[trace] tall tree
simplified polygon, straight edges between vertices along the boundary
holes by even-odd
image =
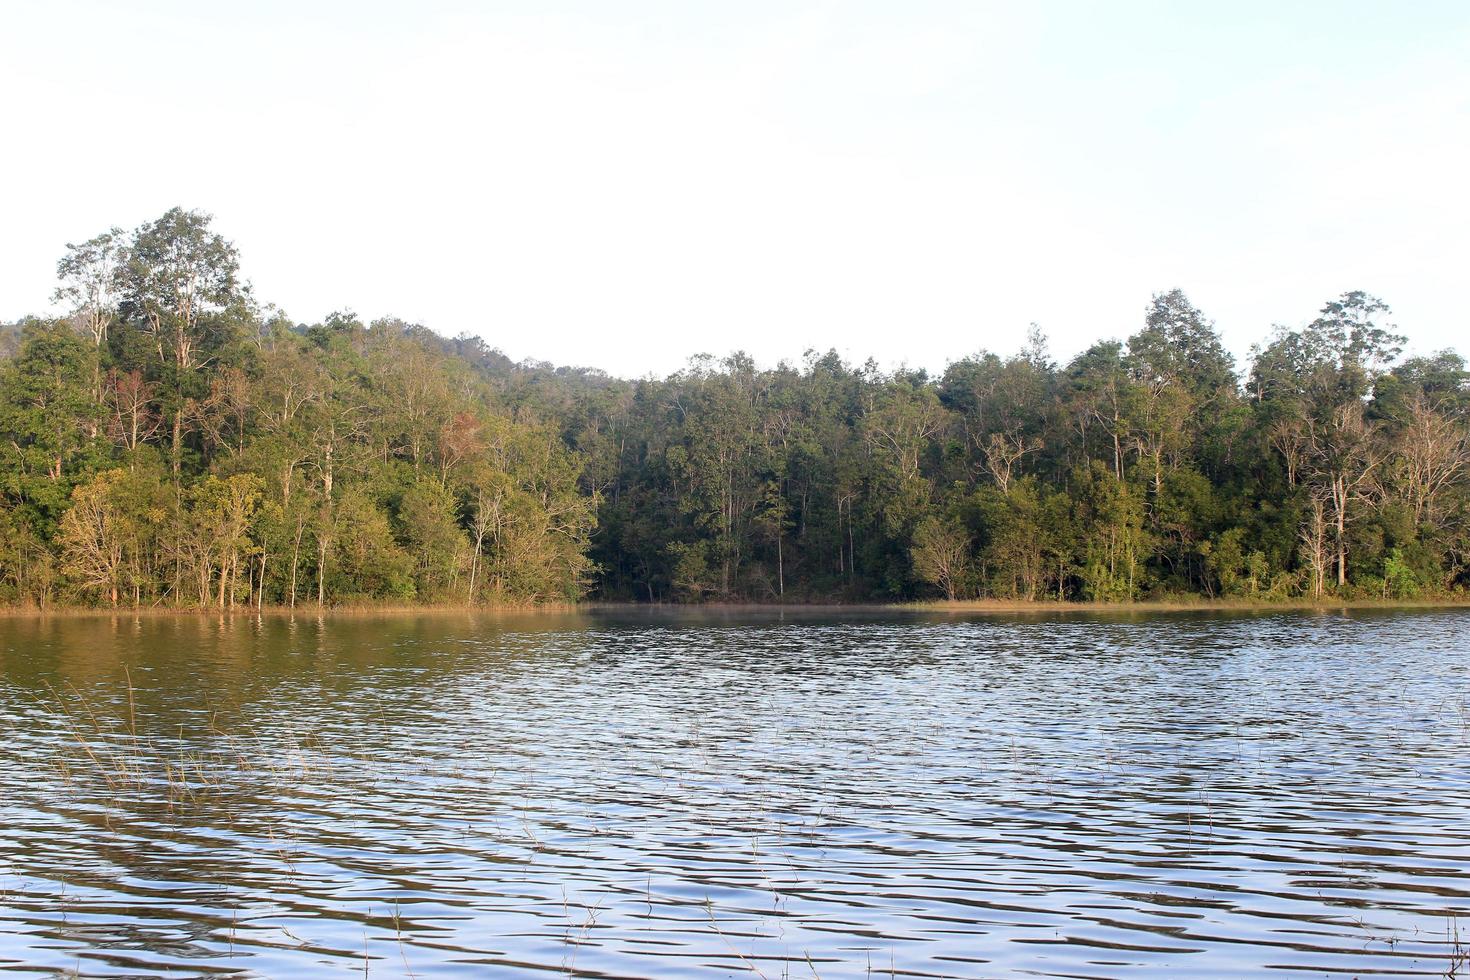
[[[159,369],[172,396],[170,459],[176,480],[180,472],[185,419],[191,408],[189,398],[199,395],[197,371],[233,338],[233,332],[247,312],[248,291],[239,277],[238,255],[233,245],[210,229],[210,215],[176,208],[137,229],[128,251],[128,260],[122,271],[123,313],[140,324],[156,349]]]

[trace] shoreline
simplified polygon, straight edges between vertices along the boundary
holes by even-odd
[[[1143,600],[1120,603],[1046,600],[1027,603],[1002,600],[947,600],[917,602],[894,607],[935,611],[1012,613],[1028,611],[1143,612],[1201,612],[1308,611],[1397,609],[1470,608],[1470,595],[1423,599],[1291,599],[1270,601],[1225,599],[1191,601],[1186,599]]]
[[[737,614],[909,613],[967,615],[1159,613],[1190,612],[1260,612],[1453,609],[1470,608],[1470,595],[1411,600],[1349,599],[1259,601],[1232,599],[1201,600],[1169,599],[1122,602],[975,600],[928,600],[905,602],[805,602],[781,603],[759,602],[652,603],[593,601],[580,603],[522,604],[454,604],[352,603],[319,607],[311,604],[216,609],[184,607],[0,606],[0,619],[97,618],[282,618],[414,617],[443,615],[542,616],[618,612],[624,613]]]

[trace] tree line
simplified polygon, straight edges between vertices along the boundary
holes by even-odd
[[[577,599],[591,580],[588,547],[598,499],[580,490],[581,460],[553,422],[511,406],[488,377],[421,328],[390,319],[367,324],[346,313],[303,327],[257,305],[239,273],[238,254],[202,214],[175,209],[129,234],[115,228],[68,250],[58,265],[58,298],[76,310],[68,319],[25,321],[0,376],[0,495],[0,573],[9,601],[48,604],[58,598],[112,604],[217,607],[359,600],[540,602]]]
[[[1124,601],[1185,595],[1253,599],[1448,596],[1470,583],[1470,371],[1453,351],[1410,359],[1382,301],[1357,291],[1333,299],[1302,329],[1277,328],[1241,377],[1210,320],[1176,289],[1153,296],[1137,332],[1057,364],[1035,327],[1019,354],[966,356],[937,374],[850,364],[832,352],[762,370],[745,354],[698,358],[667,379],[619,380],[597,371],[511,361],[476,337],[445,338],[416,325],[339,313],[307,326],[255,301],[234,248],[200,213],[175,209],[128,234],[115,228],[64,252],[56,297],[72,314],[0,329],[0,600],[215,607],[373,600],[526,603],[596,598],[641,601],[862,601],[934,597]]]

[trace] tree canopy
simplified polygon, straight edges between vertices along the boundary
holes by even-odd
[[[205,214],[176,208],[128,234],[115,227],[64,251],[55,295],[71,314],[0,327],[0,601],[220,607],[370,600],[529,603],[597,598],[644,601],[839,601],[985,597],[1112,601],[1185,595],[1250,598],[1443,596],[1470,586],[1470,371],[1454,351],[1401,360],[1404,343],[1383,300],[1355,291],[1331,299],[1300,329],[1277,328],[1240,377],[1212,322],[1177,288],[1153,296],[1127,341],[1103,341],[1059,365],[1034,326],[1015,356],[981,352],[952,362],[941,375],[849,364],[834,353],[809,352],[800,363],[760,368],[744,353],[697,358],[667,379],[620,380],[596,371],[513,362],[474,336],[451,339],[394,318],[365,322],[347,310],[305,325],[257,304],[234,248]]]

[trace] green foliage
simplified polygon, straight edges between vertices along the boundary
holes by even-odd
[[[1087,600],[1106,602],[1136,600],[1148,589],[1150,574],[1146,561],[1153,553],[1155,542],[1145,529],[1145,511],[1142,490],[1118,479],[1099,460],[1074,475],[1076,490],[1074,513],[1078,526],[1084,528],[1081,567],[1082,593]]]
[[[445,488],[422,482],[414,482],[403,494],[398,507],[399,538],[403,549],[412,558],[415,593],[427,597],[447,597],[456,580],[467,551],[465,536],[459,526],[456,503],[452,494]]]
[[[1421,590],[1421,583],[1413,568],[1405,559],[1402,548],[1394,547],[1384,560],[1384,572],[1383,576],[1385,593],[1392,598],[1404,599],[1413,598],[1419,595]]]
[[[718,578],[712,569],[708,555],[711,542],[702,540],[694,542],[674,542],[668,545],[668,553],[671,564],[671,584],[675,596],[683,600],[699,600],[719,590]]]
[[[93,397],[94,352],[63,324],[32,320],[24,326],[18,353],[0,372],[0,432],[6,436],[0,444],[0,487],[12,503],[34,513],[44,534],[53,531],[78,476],[105,460],[94,439],[101,413]]]
[[[993,487],[980,487],[971,500],[984,531],[985,543],[982,552],[986,588],[990,594],[1000,598],[1028,600],[1065,597],[1067,582],[1074,569],[1076,537],[1072,523],[1071,502],[1067,495],[1041,483],[1031,474],[1014,482],[1006,494]]]
[[[68,251],[59,266],[58,298],[77,307],[71,321],[26,323],[13,356],[0,365],[0,595],[12,602],[48,603],[59,590],[83,601],[209,606],[377,599],[540,601],[581,597],[595,568],[587,554],[599,496],[581,482],[586,457],[565,444],[559,432],[505,398],[491,377],[426,330],[397,320],[363,324],[345,313],[313,327],[257,318],[232,245],[211,229],[208,215],[175,209],[127,236],[115,229]]]
[[[346,600],[374,598],[409,600],[416,596],[414,559],[397,545],[386,513],[359,489],[345,492],[335,506],[330,530],[333,546],[329,551],[326,571],[330,594]]]
[[[129,234],[113,228],[65,252],[57,294],[71,316],[0,329],[0,599],[221,607],[358,600],[530,603],[598,598],[648,601],[898,599],[928,596],[1119,601],[1184,593],[1252,599],[1359,594],[1411,599],[1470,586],[1470,372],[1452,351],[1395,363],[1403,344],[1382,302],[1357,291],[1330,301],[1304,329],[1279,331],[1256,356],[1243,386],[1212,322],[1177,289],[1156,294],[1128,342],[1102,342],[1058,366],[1036,327],[1012,357],[982,351],[950,364],[940,377],[847,363],[832,351],[762,370],[746,354],[698,358],[670,378],[622,381],[594,371],[512,362],[477,338],[444,339],[415,324],[339,312],[311,325],[257,309],[233,247],[202,213],[175,209]]]
[[[19,511],[0,512],[0,576],[0,599],[11,604],[33,605],[42,609],[53,601],[60,576],[56,558],[49,544],[24,517]]]
[[[1214,538],[1202,543],[1201,550],[1206,571],[1210,577],[1207,581],[1219,589],[1219,594],[1230,597],[1259,598],[1272,594],[1278,589],[1271,577],[1272,566],[1264,551],[1249,546],[1247,527],[1234,526],[1225,529]]]

